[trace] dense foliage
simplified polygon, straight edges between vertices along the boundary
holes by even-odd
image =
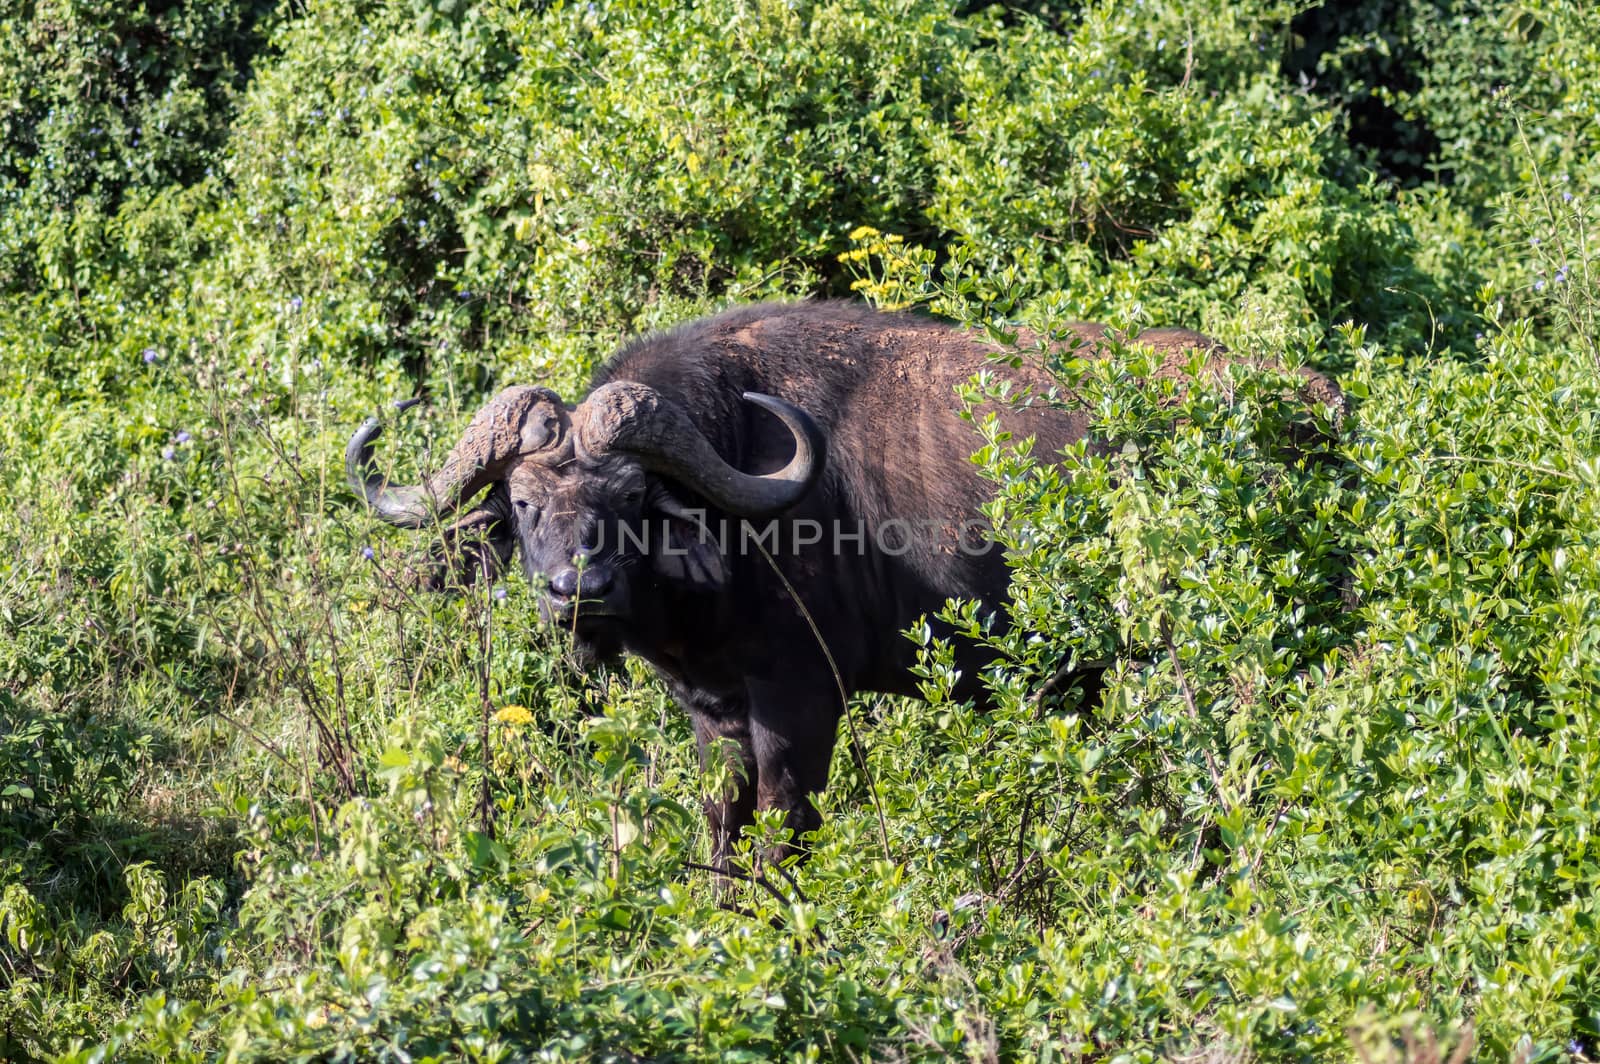
[[[228,2],[35,0],[0,18],[0,1051],[5,1059],[713,1059],[1377,1057],[1417,1030],[1516,1059],[1593,1059],[1600,1033],[1600,272],[1600,16],[1583,0],[1417,0],[942,4],[932,0]],[[340,488],[341,445],[353,425],[387,400],[423,393],[429,412],[395,429],[408,474],[497,386],[531,380],[577,395],[589,369],[626,335],[755,297],[851,296],[987,328],[1000,343],[1077,318],[1204,328],[1243,352],[1335,374],[1354,403],[1342,426],[1289,402],[1273,370],[1148,386],[1137,346],[1055,365],[1117,447],[1079,450],[1067,471],[975,421],[972,451],[997,490],[990,516],[1014,553],[1016,635],[993,638],[993,713],[951,701],[949,654],[923,631],[925,701],[858,699],[809,864],[752,872],[726,908],[699,867],[708,852],[688,723],[640,665],[584,675],[534,622],[533,591],[519,578],[467,598],[415,597],[398,577],[417,544],[373,525]],[[1115,662],[1102,705],[1044,692],[1062,660]]]

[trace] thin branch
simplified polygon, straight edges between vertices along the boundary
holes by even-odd
[[[1499,465],[1579,483],[1583,482],[1580,477],[1573,473],[1535,464],[1492,456],[1478,456],[1450,454],[1420,456],[1423,461],[1463,463],[1474,463],[1488,465]]]
[[[752,542],[780,581],[804,618],[824,656],[834,679],[840,699],[842,713],[851,736],[851,748],[858,766],[866,781],[876,814],[885,860],[894,863],[887,827],[887,822],[874,778],[868,765],[849,704],[848,694],[833,655],[811,613],[800,598],[796,590],[775,562],[758,537],[751,537]]]
[[[1160,627],[1162,640],[1174,670],[1177,683],[1184,700],[1189,717],[1196,721],[1200,720],[1196,700],[1180,661],[1174,641],[1171,634],[1170,622],[1164,619]],[[1227,801],[1219,771],[1212,751],[1206,746],[1203,751],[1209,773],[1219,801]]]
[[[729,868],[721,868],[687,859],[682,862],[685,869],[708,872],[718,876],[736,879],[762,888],[781,905],[788,906],[794,904],[793,899],[787,898],[763,875],[754,875]],[[820,928],[812,927],[812,935],[820,945],[827,946],[827,941]],[[800,900],[804,903],[803,895]]]

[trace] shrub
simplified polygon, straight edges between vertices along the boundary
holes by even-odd
[[[84,287],[111,274],[127,275],[151,267],[136,256],[106,262],[103,256],[116,242],[105,239],[126,203],[137,214],[140,200],[199,182],[231,129],[232,103],[262,45],[273,4],[258,0],[211,4],[126,5],[95,0],[42,0],[0,21],[0,98],[7,102],[0,120],[0,200],[6,207],[0,227],[0,287],[13,293],[43,284],[56,288]]]

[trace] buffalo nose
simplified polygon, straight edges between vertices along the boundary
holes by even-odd
[[[569,600],[578,597],[593,599],[601,597],[610,589],[612,582],[609,570],[603,566],[592,566],[580,572],[577,568],[564,568],[550,578],[549,589],[556,597]]]

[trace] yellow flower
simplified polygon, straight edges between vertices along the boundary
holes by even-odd
[[[870,226],[863,225],[853,230],[849,233],[849,239],[853,242],[860,242],[870,238],[880,235],[879,231]]]
[[[454,755],[447,755],[443,761],[444,767],[452,771],[460,773],[466,771],[467,767],[466,763],[458,757]]]
[[[326,1027],[330,1021],[344,1011],[339,1005],[330,1003],[315,1008],[308,1013],[305,1020],[307,1026],[313,1029],[320,1029]]]
[[[533,719],[531,712],[526,707],[518,705],[507,705],[495,713],[495,719],[503,723],[514,725],[525,725],[531,723]]]

